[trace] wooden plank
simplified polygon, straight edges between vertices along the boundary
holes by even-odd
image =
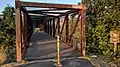
[[[54,11],[65,10],[63,9],[59,9],[55,8],[49,9],[48,7],[48,9],[36,10],[28,10],[28,14],[30,12],[40,12],[47,11],[45,12],[50,11]]]
[[[28,13],[26,8],[24,7],[20,7],[21,11],[25,13]]]
[[[47,12],[43,11],[39,11],[41,10],[37,11],[36,10],[34,11],[28,11],[28,13],[32,13],[41,14],[46,14],[44,13],[51,14],[65,14],[62,12],[49,12],[45,11]]]
[[[21,6],[28,7],[35,7],[48,8],[53,8],[66,9],[82,9],[82,6],[80,5],[74,5],[62,4],[58,4],[48,3],[44,3],[30,2],[25,2],[21,1]]]
[[[23,59],[27,50],[28,42],[28,38],[27,40],[28,36],[27,31],[28,33],[27,25],[28,27],[27,22],[27,13],[23,13],[23,28],[22,26],[23,30],[22,33],[23,37],[22,48],[22,55]]]
[[[52,35],[52,19],[50,22],[50,35]]]
[[[22,12],[20,16],[21,16],[21,21],[22,19],[21,24],[21,30],[22,42],[22,48],[21,49],[25,48],[23,47],[25,46],[24,42],[25,38],[24,35],[25,37],[24,32],[24,16]],[[22,56],[23,54],[23,50],[22,51]]]
[[[47,13],[30,13],[33,14],[38,14],[39,16],[39,14],[43,15],[47,17],[58,17],[58,16],[46,14]],[[43,18],[44,18],[44,17],[43,16]]]
[[[69,32],[69,28],[68,30],[69,27],[68,20],[69,22],[68,15],[66,15],[66,43],[68,42]]]
[[[27,13],[24,13],[24,17],[25,21],[24,19],[25,23],[24,26],[25,24],[25,38],[27,38],[28,27],[27,20]],[[28,43],[26,39],[25,44],[26,42],[26,46],[28,46]]]
[[[68,46],[71,40],[71,38],[75,32],[77,26],[79,22],[80,15],[80,11],[76,22],[73,28],[68,41],[68,43],[67,41]]]
[[[48,20],[47,21],[51,20],[56,19],[59,17],[60,17],[73,13],[77,12],[79,10],[71,10],[66,12],[64,13],[66,14],[60,14],[58,17],[52,18]]]
[[[15,7],[16,14],[15,18],[16,17],[15,23],[16,21],[16,54],[17,62],[23,61],[22,60],[22,56],[21,52],[22,54],[21,49],[21,22],[20,18],[21,20],[20,13],[20,8],[18,4],[18,3],[19,2],[15,3],[16,9]]]
[[[67,16],[66,18],[66,15],[62,26],[62,28],[60,34],[61,34],[60,39],[61,39],[62,34],[65,24]]]
[[[46,24],[44,22],[44,32],[46,32],[46,29],[45,31],[46,27]]]
[[[53,19],[53,36],[54,38],[56,33],[55,26],[55,19]]]
[[[66,12],[64,13],[66,14],[60,14],[59,17],[65,16],[71,13],[77,12],[77,10],[71,10]]]
[[[47,23],[48,33],[49,35],[49,20]]]
[[[57,35],[60,35],[60,18],[57,18],[57,23],[58,31],[57,29],[58,33]]]
[[[85,24],[86,20],[86,15],[85,17],[86,13],[86,9],[82,9],[81,12],[81,32],[82,30],[81,35],[81,45],[82,43],[81,48],[81,52],[82,56],[85,56],[86,54],[86,32],[85,34],[86,26],[86,22]],[[83,5],[84,8],[87,6]]]
[[[50,20],[48,23],[49,31],[49,36],[50,34]]]

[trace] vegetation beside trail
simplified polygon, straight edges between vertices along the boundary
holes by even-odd
[[[13,15],[14,11],[14,8],[9,5],[7,5],[4,10],[3,13],[3,19],[0,24],[0,64],[2,64],[6,62],[7,63],[11,61],[15,60],[15,51],[16,53],[15,44],[15,16]]]
[[[82,1],[87,5],[87,28],[86,30],[87,34],[86,32],[87,37],[87,41],[88,51],[94,52],[98,52],[106,56],[112,57],[116,57],[120,56],[120,51],[119,53],[120,47],[120,45],[118,48],[118,52],[116,53],[114,53],[113,48],[113,44],[110,43],[110,31],[113,30],[118,30],[119,32],[120,28],[120,10],[119,5],[120,7],[120,1],[116,0],[86,0]]]
[[[83,0],[83,4],[84,2],[87,6],[87,10],[86,14],[87,18],[86,26],[86,38],[87,48],[86,48],[88,53],[96,53],[102,55],[106,56],[104,57],[109,57],[109,60],[116,60],[120,58],[120,46],[118,43],[118,52],[114,52],[113,50],[114,46],[111,42],[110,44],[110,31],[112,30],[116,30],[120,31],[120,1],[118,0]],[[15,51],[16,53],[15,44],[15,16],[13,15],[14,11],[14,8],[8,5],[7,5],[4,10],[3,13],[3,19],[0,23],[0,64],[2,64],[7,61],[7,62],[14,61],[15,59]],[[76,29],[74,36],[80,37],[80,33],[78,33],[79,29],[77,31]],[[71,24],[69,25],[73,25],[75,24]],[[76,41],[75,38],[74,40]],[[74,21],[75,23],[75,20]]]
[[[115,62],[116,64],[116,61],[119,62],[120,56],[120,46],[118,42],[118,51],[116,52],[114,52],[114,44],[112,43],[110,43],[110,31],[111,31],[115,30],[120,31],[120,10],[119,5],[120,7],[120,1],[118,0],[83,0],[83,3],[86,4],[87,8],[86,17],[87,15],[86,22],[87,20],[86,24],[87,28],[86,26],[86,33],[87,39],[86,37],[87,43],[86,41],[87,45],[87,49],[88,53],[92,53],[98,56],[97,58],[103,62],[105,61],[107,63],[111,62]],[[100,65],[100,62],[96,60],[94,60],[95,64],[97,61]],[[102,66],[97,66],[100,67]],[[101,64],[103,64],[102,62]]]

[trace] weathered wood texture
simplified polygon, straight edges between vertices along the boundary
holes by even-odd
[[[80,5],[71,5],[63,4],[59,4],[47,3],[43,3],[31,2],[25,2],[21,1],[20,5],[21,3],[21,6],[28,7],[34,7],[47,8],[55,8],[68,9],[82,9],[82,6]]]
[[[54,37],[58,35],[62,36],[63,30],[65,26],[65,38],[66,44],[69,44],[71,40],[71,38],[75,32],[76,28],[77,27],[79,22],[81,21],[80,26],[81,26],[81,31],[80,29],[81,37],[81,55],[85,56],[86,54],[86,36],[85,32],[86,28],[86,19],[85,21],[86,17],[85,15],[86,13],[86,6],[83,4],[79,5],[75,5],[61,4],[45,3],[28,2],[24,2],[19,0],[15,0],[15,5],[16,9],[15,7],[16,15],[16,50],[17,60],[18,62],[22,61],[23,55],[22,55],[24,51],[23,49],[22,51],[22,47],[26,49],[25,47],[27,46],[28,42],[28,41],[30,37],[28,37],[30,32],[31,29],[32,31],[32,25],[31,23],[32,21],[28,13],[31,13],[39,15],[43,15],[44,16],[40,16],[40,17],[45,20],[42,20],[42,21],[44,25],[44,31],[49,34],[53,36]],[[77,20],[74,26],[72,27],[74,28],[69,28],[69,15],[72,14],[76,14],[79,13],[78,16]],[[25,7],[30,7],[47,8],[51,8],[49,9],[35,10],[27,11]],[[63,22],[60,21],[60,20],[62,16],[65,16],[65,18]],[[69,10],[65,12],[59,12],[59,10]],[[71,29],[71,34],[68,33],[70,33],[69,29]],[[57,12],[55,12],[53,11],[57,10]],[[21,14],[21,12],[22,10],[23,14]],[[52,15],[54,14],[59,14],[57,15]],[[61,23],[63,23],[62,26],[61,25],[60,27]],[[52,12],[49,12],[50,11]],[[80,19],[81,17],[81,20]]]
[[[22,47],[21,43],[22,45],[21,34],[21,18],[20,14],[21,16],[20,12],[21,14],[20,10],[20,6],[18,5],[19,3],[17,2],[15,3],[16,7],[15,10],[16,8],[16,54],[17,60],[19,63],[22,59],[22,58],[21,45]]]

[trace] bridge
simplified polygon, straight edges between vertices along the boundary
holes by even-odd
[[[25,58],[27,58],[27,60],[36,60],[45,59],[50,59],[49,57],[58,59],[57,60],[57,65],[61,64],[61,59],[65,58],[63,57],[66,56],[73,56],[71,55],[64,55],[66,54],[64,53],[69,53],[77,51],[77,53],[73,53],[78,55],[76,56],[85,56],[86,54],[86,37],[85,33],[86,25],[86,8],[85,4],[77,5],[64,4],[46,3],[28,2],[21,1],[17,0],[15,0],[15,4],[16,20],[16,58],[17,62],[21,62]],[[28,7],[41,8],[36,10],[37,9],[29,10],[27,9]],[[35,26],[36,27],[38,27],[43,31],[34,31]],[[34,19],[38,19],[40,21],[38,21]],[[74,50],[73,48],[74,46]]]

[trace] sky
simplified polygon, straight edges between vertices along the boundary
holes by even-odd
[[[33,2],[37,2],[50,3],[54,3],[67,4],[78,4],[76,3],[81,2],[81,0],[19,0],[22,1]],[[4,9],[4,7],[8,4],[10,4],[10,6],[14,6],[14,1],[16,0],[0,0],[0,14]]]

